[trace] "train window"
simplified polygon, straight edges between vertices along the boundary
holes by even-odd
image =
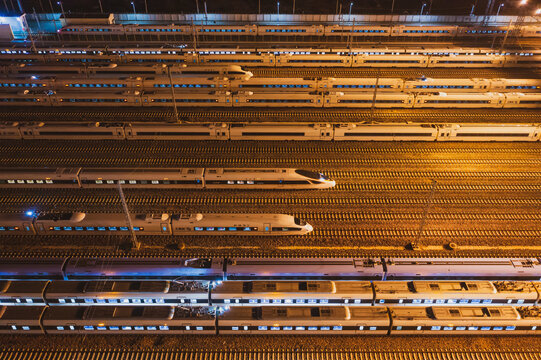
[[[157,330],[157,327],[155,326],[147,326],[147,330],[149,330],[153,331]]]
[[[443,329],[445,331],[449,331],[453,330],[453,327],[451,326],[444,326]]]
[[[280,330],[280,327],[278,326],[271,326],[271,328],[269,329],[274,330]]]
[[[281,299],[273,299],[272,302],[274,304],[280,304],[281,303]]]
[[[131,303],[138,304],[142,303],[141,302],[141,299],[133,298],[135,299],[131,299]]]
[[[322,326],[321,325],[320,330],[325,331],[330,331],[331,328],[328,326]]]
[[[512,331],[516,329],[516,326],[506,326],[505,329],[507,331]]]
[[[224,231],[227,229],[224,227],[218,227],[217,230],[220,231]]]
[[[206,227],[206,231],[215,231],[215,228],[213,227]]]
[[[122,330],[132,330],[132,327],[130,326],[122,326]]]
[[[228,231],[237,231],[237,228],[235,227],[230,227],[229,226]]]
[[[236,331],[240,329],[239,328],[238,326],[232,326],[232,330]]]
[[[295,302],[297,304],[304,304],[305,302],[305,300],[303,299],[296,299]]]
[[[88,304],[89,303],[94,303],[94,301],[95,300],[86,298],[85,300],[84,298],[84,302]]]
[[[57,326],[57,330],[61,330],[59,331],[65,330],[64,326]]]
[[[267,330],[268,329],[267,326],[258,326],[258,330],[261,330],[259,331],[263,330]]]
[[[134,326],[134,330],[139,331],[145,330],[144,329],[144,327],[142,326]]]
[[[89,331],[90,331],[94,330],[94,326],[86,325],[84,326],[84,330]]]
[[[194,227],[194,230],[197,231],[202,231],[205,229],[202,227]]]
[[[106,330],[108,329],[104,326],[97,326],[97,330],[101,331]]]
[[[101,231],[106,231],[106,228],[101,226],[100,226],[96,228],[98,229],[96,230]]]
[[[110,330],[114,330],[115,331],[120,329],[119,326],[109,326],[109,327]]]
[[[434,331],[436,331],[441,330],[441,326],[431,326],[431,330]]]
[[[489,326],[484,326],[479,329],[482,331],[487,331],[491,330],[491,327]]]

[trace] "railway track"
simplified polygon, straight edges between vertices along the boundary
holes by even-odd
[[[428,360],[537,360],[541,359],[540,353],[535,351],[511,350],[506,351],[496,350],[492,351],[436,350],[427,350],[415,351],[407,350],[397,351],[365,350],[361,351],[355,350],[318,350],[282,349],[228,350],[143,350],[109,349],[54,350],[46,349],[6,349],[0,351],[0,358],[12,360],[63,360],[67,359],[88,360],[112,360],[127,359],[150,360],[162,359],[173,360],[278,360],[286,359],[291,360]]]
[[[504,68],[500,69],[484,68],[477,69],[473,68],[350,68],[328,67],[296,67],[278,68],[246,67],[245,69],[253,73],[255,78],[260,77],[286,78],[291,77],[356,77],[365,78],[369,77],[392,78],[415,78],[419,77],[438,78],[450,78],[454,79],[461,78],[522,78],[526,79],[531,78],[538,78],[541,73],[540,69],[524,69]]]
[[[328,155],[337,154],[341,155],[362,154],[445,154],[453,153],[462,154],[488,154],[492,156],[496,154],[530,154],[541,155],[541,148],[535,144],[523,143],[514,143],[510,146],[505,143],[433,143],[386,143],[354,142],[292,142],[285,145],[280,141],[267,142],[241,141],[229,142],[201,141],[196,145],[192,142],[166,141],[168,140],[154,141],[140,140],[135,142],[101,141],[98,146],[95,141],[84,140],[44,141],[35,140],[21,141],[3,140],[0,149],[2,156],[10,155],[55,153],[82,154],[87,155],[91,152],[95,154],[128,154],[132,153],[159,154],[173,153],[186,155],[219,154],[225,155],[254,154],[279,154],[290,155],[309,154]]]
[[[202,196],[198,194],[182,195],[138,195],[134,196],[127,193],[125,197],[128,204],[134,206],[158,206],[162,208],[168,206],[217,206],[230,205],[243,206],[254,205],[276,206],[280,205],[315,206],[355,206],[378,205],[422,205],[426,203],[426,198],[421,196],[400,198],[383,196],[371,198],[367,197],[336,196],[328,197],[304,197],[294,198],[288,195],[281,197],[268,198],[260,196],[260,193],[250,196],[225,197],[221,196]],[[26,194],[28,195],[7,193],[0,195],[0,203],[5,206],[12,205],[32,205],[39,204],[39,206],[52,205],[58,206],[72,204],[83,204],[87,206],[102,205],[102,206],[117,205],[121,203],[118,195],[106,194],[100,196],[77,194],[66,195],[60,192],[56,195]],[[465,206],[481,205],[516,206],[541,206],[541,198],[521,197],[491,197],[483,198],[472,196],[458,198],[454,197],[438,198],[432,199],[431,203],[435,205],[448,206],[452,205]]]
[[[365,121],[396,122],[400,123],[411,121],[436,123],[449,122],[471,122],[475,123],[484,122],[539,122],[538,111],[534,109],[530,110],[524,109],[517,110],[507,109],[406,109],[402,110],[390,109],[377,109],[372,113],[370,109],[264,109],[211,109],[179,109],[179,119],[183,121],[206,122],[204,121],[221,122],[272,121],[292,122],[290,121],[309,122],[323,121],[328,122],[358,122]],[[169,108],[147,109],[139,108],[118,110],[98,111],[94,108],[82,108],[61,110],[57,109],[46,110],[42,109],[29,110],[25,108],[6,108],[0,115],[0,121],[39,121],[56,122],[63,121],[142,122],[170,122],[175,121],[174,110]]]
[[[196,157],[180,158],[171,153],[166,157],[146,157],[142,158],[134,154],[132,158],[123,157],[91,159],[81,156],[73,158],[70,154],[51,157],[47,156],[26,158],[22,155],[15,157],[0,157],[0,165],[15,167],[48,166],[70,167],[85,166],[100,166],[139,167],[203,167],[207,166],[220,167],[303,167],[314,167],[325,168],[339,166],[379,166],[383,167],[402,166],[469,166],[473,165],[486,166],[528,166],[537,167],[541,166],[541,159],[370,159],[362,157],[353,158],[349,157],[325,158],[321,157],[307,158],[293,158],[289,157],[277,158],[266,157],[262,158],[245,158],[236,156],[225,158],[217,157],[212,159]]]

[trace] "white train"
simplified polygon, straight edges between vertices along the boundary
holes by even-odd
[[[536,49],[516,50],[507,49],[501,52],[488,48],[460,48],[448,47],[444,48],[424,47],[415,48],[378,46],[379,47],[345,49],[335,48],[322,49],[318,48],[286,48],[270,49],[244,48],[182,49],[165,47],[151,48],[51,48],[34,50],[16,47],[0,50],[0,61],[5,62],[0,68],[0,72],[11,74],[69,73],[92,74],[108,73],[133,74],[137,73],[160,74],[167,74],[167,68],[162,65],[169,64],[172,73],[182,72],[182,65],[225,65],[259,67],[397,67],[405,68],[410,67],[420,68],[445,67],[495,68],[508,67],[539,67],[541,63],[541,50]],[[45,65],[61,65],[49,68]]]
[[[24,214],[0,214],[0,234],[43,235],[91,235],[95,234],[104,235],[126,235],[132,232],[142,235],[208,235],[212,236],[237,235],[263,235],[303,235],[312,231],[314,227],[297,217],[281,214],[240,214],[236,213],[224,214],[170,214],[166,213],[158,214],[130,214],[129,220],[124,213],[88,213],[76,212],[72,213],[36,214],[31,210]]]
[[[403,93],[380,92],[375,96],[369,92],[332,92],[328,93],[314,92],[263,92],[241,91],[234,93],[226,91],[176,93],[175,102],[178,107],[257,107],[261,108],[272,107],[324,107],[343,108],[347,107],[360,108],[434,108],[537,108],[541,107],[541,93],[501,93],[493,92],[479,93],[433,92]],[[0,103],[11,106],[17,106],[90,107],[95,106],[118,107],[172,107],[173,99],[170,91],[144,92],[135,91],[109,92],[52,92],[46,93],[25,91],[14,93],[0,93]]]
[[[427,306],[431,305],[466,306],[495,306],[510,305],[515,306],[538,305],[541,299],[541,282],[537,281],[442,280],[438,281],[423,280],[405,281],[329,281],[322,280],[274,281],[185,281],[178,280],[148,281],[55,281],[9,281],[0,281],[0,302],[4,305],[22,306],[37,305],[62,306],[131,306],[142,304],[149,306],[342,306],[375,306],[384,304],[391,306]]]
[[[301,169],[275,168],[142,168],[127,168],[123,169],[105,168],[41,168],[27,169],[5,168],[0,170],[0,187],[16,188],[21,187],[36,187],[59,188],[71,187],[94,188],[116,188],[120,184],[124,188],[170,188],[193,189],[304,189],[324,189],[334,187],[336,182],[322,173]]]
[[[517,308],[509,306],[487,307],[482,306],[470,307],[444,306],[418,307],[349,307],[345,306],[329,307],[320,306],[286,307],[234,307],[226,308],[155,306],[90,306],[86,307],[32,306],[25,307],[1,306],[0,311],[0,333],[21,334],[209,334],[258,334],[265,335],[288,334],[304,335],[308,334],[357,335],[471,335],[476,334],[489,335],[515,335],[524,334],[537,335],[541,326],[541,310],[537,307],[523,307]]]
[[[430,25],[386,25],[342,24],[284,25],[253,24],[243,25],[219,25],[209,24],[191,25],[187,24],[181,25],[119,24],[67,24],[58,31],[63,36],[82,35],[87,41],[93,38],[98,39],[107,39],[109,35],[122,35],[126,36],[145,35],[146,40],[163,40],[164,36],[171,37],[184,38],[188,41],[196,34],[200,36],[207,35],[217,40],[221,38],[240,40],[245,39],[271,38],[277,40],[281,38],[292,37],[299,39],[311,37],[315,37],[321,40],[328,38],[332,40],[347,36],[378,39],[387,38],[444,38],[448,39],[459,38],[505,36],[509,30],[509,26],[482,26]],[[534,25],[524,25],[517,31],[513,28],[513,36],[524,37],[540,37],[541,27]]]
[[[281,140],[358,141],[541,141],[541,124],[484,124],[480,123],[452,124],[410,124],[382,123],[378,124],[354,123],[256,123],[164,124],[141,123],[123,124],[75,123],[22,124],[13,123],[0,123],[0,139],[79,139],[84,132],[85,139],[150,140]],[[313,188],[317,181],[323,181],[322,188],[333,184],[331,179],[312,174],[302,181],[310,181]],[[70,185],[77,186],[72,173]],[[24,180],[26,187],[28,179],[6,179],[4,176],[3,180]],[[238,185],[253,186],[247,183]],[[137,176],[144,176],[144,171]],[[105,186],[113,184],[100,184]],[[109,178],[110,182],[115,178]]]
[[[421,77],[416,79],[388,78],[263,78],[238,79],[220,76],[210,77],[176,76],[171,79],[162,75],[154,76],[130,76],[126,77],[106,75],[89,78],[56,76],[42,78],[38,77],[8,77],[0,78],[0,93],[27,95],[32,94],[46,95],[52,91],[47,98],[53,100],[57,92],[61,94],[69,90],[71,94],[84,93],[104,94],[137,95],[143,92],[148,95],[147,103],[153,103],[152,99],[159,98],[173,87],[178,97],[193,96],[207,96],[211,93],[225,95],[225,99],[218,98],[217,103],[227,103],[228,96],[233,92],[239,93],[238,98],[254,98],[285,92],[293,94],[304,92],[308,95],[314,92],[353,93],[373,93],[377,83],[377,92],[394,94],[401,93],[487,93],[491,92],[502,93],[541,93],[541,79],[449,79],[441,78],[437,79]]]

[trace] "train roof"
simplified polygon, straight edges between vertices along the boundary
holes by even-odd
[[[10,296],[14,296],[15,294],[18,296],[23,296],[26,294],[30,295],[31,294],[35,295],[36,293],[40,298],[43,291],[48,282],[49,281],[0,281],[0,297],[3,295]]]
[[[504,320],[516,320],[520,318],[519,314],[514,307],[506,306],[494,307],[490,308],[484,307],[451,307],[435,306],[431,308],[434,318],[438,320],[447,320],[451,321],[459,319],[462,320],[468,320],[472,319],[477,320],[484,319],[489,320],[493,319]]]

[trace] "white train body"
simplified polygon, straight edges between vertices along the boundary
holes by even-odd
[[[179,215],[173,215],[172,223],[173,233],[176,235],[260,235],[303,235],[312,231],[313,227],[305,222],[295,217],[288,215],[274,214],[181,214]]]

